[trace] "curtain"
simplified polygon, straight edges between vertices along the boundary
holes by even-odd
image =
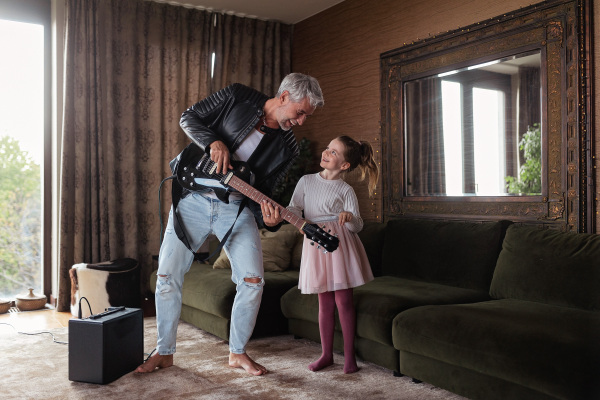
[[[406,157],[406,163],[407,195],[417,196],[422,195],[440,195],[446,193],[445,176],[445,154],[444,147],[441,84],[441,79],[421,79],[406,85]]]
[[[162,188],[160,210],[158,197],[161,180],[171,174],[167,164],[190,142],[178,125],[181,113],[191,105],[228,83],[234,81],[251,85],[269,95],[274,95],[273,85],[290,71],[291,26],[225,15],[207,11],[142,0],[67,0],[67,22],[65,39],[66,65],[62,166],[61,173],[59,260],[59,311],[69,310],[70,292],[69,269],[76,263],[93,263],[128,257],[137,259],[141,267],[141,293],[147,292],[149,275],[155,267],[152,256],[158,254],[162,219],[165,223],[170,206],[170,182]],[[241,33],[219,29],[223,18],[236,26],[244,27],[243,40],[234,38]],[[225,60],[224,48],[235,61],[216,63],[219,79],[211,79],[212,59]],[[250,52],[237,46],[251,47]]]
[[[216,37],[215,42],[216,66],[214,77],[215,90],[235,82],[239,82],[258,89],[271,96],[275,95],[278,89],[282,78],[291,71],[291,48],[292,26],[282,24],[278,22],[236,17],[228,14],[217,14],[216,19]]]
[[[534,123],[541,123],[541,92],[540,71],[540,67],[519,67],[519,78],[520,82],[519,89],[519,102],[518,125],[518,132],[516,132],[516,143],[519,156],[519,166],[525,163],[524,151],[518,149],[518,146],[522,138],[527,131],[529,127],[533,127]]]

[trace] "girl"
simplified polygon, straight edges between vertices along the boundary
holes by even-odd
[[[354,340],[356,325],[356,319],[353,301],[353,288],[362,285],[374,278],[363,246],[357,234],[364,225],[359,213],[357,197],[352,187],[341,178],[346,174],[359,166],[363,177],[368,173],[369,179],[369,196],[373,195],[379,172],[373,156],[373,149],[369,143],[362,141],[358,142],[347,136],[340,136],[330,142],[329,146],[323,151],[320,164],[323,170],[317,174],[305,175],[299,180],[288,208],[292,212],[301,217],[304,210],[304,218],[321,226],[325,225],[324,231],[331,230],[331,234],[337,234],[340,241],[338,249],[331,253],[325,253],[316,246],[311,246],[309,238],[304,241],[299,281],[299,288],[303,294],[318,293],[319,305],[319,324],[322,349],[322,356],[308,366],[311,371],[318,371],[333,364],[334,314],[337,305],[344,341],[344,373],[352,373],[358,371],[354,350]]]

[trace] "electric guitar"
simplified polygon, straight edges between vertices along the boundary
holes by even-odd
[[[186,166],[178,168],[176,175],[179,183],[184,187],[193,191],[198,190],[198,186],[195,182],[195,177],[215,179],[224,185],[235,189],[242,194],[260,204],[261,201],[266,200],[279,208],[280,214],[284,219],[302,231],[306,237],[313,241],[311,244],[317,243],[317,247],[326,253],[335,251],[338,247],[339,243],[339,239],[325,231],[315,224],[310,224],[306,221],[280,205],[256,189],[244,180],[245,179],[252,182],[253,176],[246,163],[240,162],[232,162],[234,169],[225,173],[216,173],[217,165],[210,158],[209,154],[205,152],[198,162],[196,157]]]

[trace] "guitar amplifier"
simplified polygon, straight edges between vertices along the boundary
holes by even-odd
[[[83,382],[101,384],[107,384],[132,371],[143,363],[143,313],[141,309],[120,307],[111,307],[105,313],[96,314],[84,319],[69,319],[69,380]]]

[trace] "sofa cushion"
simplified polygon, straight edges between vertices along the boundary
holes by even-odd
[[[365,222],[362,230],[357,233],[364,247],[371,266],[371,269],[374,276],[382,276],[382,252],[385,234],[386,223],[376,222]]]
[[[301,244],[303,237],[300,233],[297,228],[289,224],[285,224],[276,232],[272,232],[262,228],[259,232],[263,254],[263,263],[264,271],[284,271],[292,267],[292,263],[298,263],[298,268],[292,269],[299,269],[299,260],[292,259],[293,256],[297,257],[294,250],[298,242]],[[231,269],[231,264],[223,248],[220,254],[214,263],[212,268],[219,269]]]
[[[235,286],[231,279],[231,270],[221,269],[213,269],[211,265],[194,262],[184,277],[184,283],[182,289],[182,303],[186,305],[223,318],[229,319],[235,293]]]
[[[467,222],[397,219],[388,222],[383,249],[383,274],[478,290],[489,291],[489,287],[508,221],[475,223]]]
[[[392,322],[398,313],[413,307],[429,304],[451,304],[489,300],[489,296],[485,292],[394,277],[387,276],[385,277],[378,277],[364,285],[354,288],[354,301],[357,319],[357,336],[371,340],[385,345],[392,346]],[[292,288],[281,298],[281,304],[284,316],[290,318],[318,323],[318,302],[317,295],[309,295],[301,294],[297,288]],[[339,322],[335,321],[339,330]]]
[[[395,318],[393,324],[393,346],[402,352],[408,352],[471,370],[545,393],[553,398],[598,398],[600,383],[597,379],[597,372],[600,368],[600,344],[597,339],[600,335],[600,313],[525,301],[507,299],[460,305],[424,306],[405,311]]]
[[[392,345],[392,321],[400,313],[408,309],[424,305],[435,304],[445,304],[468,303],[489,300],[488,294],[481,291],[395,277],[389,276],[385,277],[379,277],[364,285],[354,289],[354,301],[356,306],[357,324],[357,336],[369,339],[387,345]]]
[[[491,285],[490,293],[493,298],[507,298],[527,300],[562,306],[580,308],[590,310],[600,310],[600,235],[543,230],[535,227],[513,225],[508,229],[498,261]]]
[[[231,278],[231,270],[223,269],[215,269],[209,264],[194,262],[185,276],[182,291],[182,304],[225,319],[230,319],[231,311],[236,290]],[[280,272],[266,272],[264,277],[265,283],[261,304],[261,314],[280,314],[280,299],[283,294],[292,287],[297,286],[298,280],[298,271],[284,271]],[[156,291],[156,270],[151,277],[151,290]]]

